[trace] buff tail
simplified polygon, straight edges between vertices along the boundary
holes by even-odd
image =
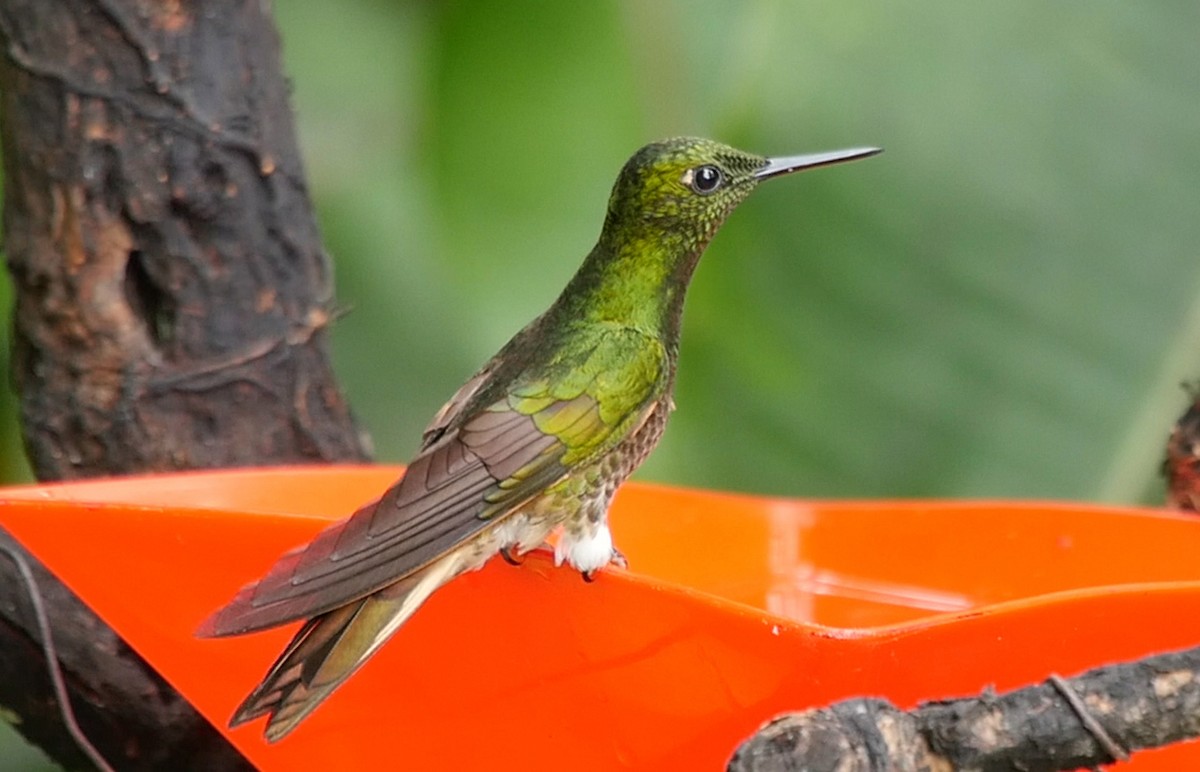
[[[269,716],[265,736],[270,743],[282,739],[374,654],[391,635],[440,587],[461,572],[459,555],[451,553],[418,572],[363,598],[309,620],[299,631],[261,682],[239,707],[229,723],[233,727],[265,715]]]

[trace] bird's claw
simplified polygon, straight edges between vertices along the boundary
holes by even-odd
[[[499,549],[499,554],[507,564],[514,566],[519,566],[523,564],[523,561],[519,559],[514,553],[514,547],[511,545]]]
[[[614,548],[608,562],[623,569],[628,569],[628,562],[625,556],[618,550]],[[599,569],[590,569],[592,570],[581,571],[581,576],[585,582],[590,583],[594,581]]]

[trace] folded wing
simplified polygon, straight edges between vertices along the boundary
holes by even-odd
[[[595,357],[603,357],[608,367],[575,367],[573,384],[554,378],[528,382],[510,392],[505,399],[445,428],[411,463],[403,477],[379,499],[365,505],[348,518],[325,529],[311,543],[285,554],[262,579],[243,588],[235,598],[203,623],[197,633],[200,637],[242,634],[321,614],[377,591],[415,573],[475,535],[496,524],[594,454],[601,453],[648,410],[662,359],[661,348],[616,352],[603,341],[585,351],[584,366]],[[615,395],[609,386],[615,370],[630,369],[631,375]],[[617,338],[618,345],[629,347],[637,342]],[[612,361],[629,365],[614,368]]]

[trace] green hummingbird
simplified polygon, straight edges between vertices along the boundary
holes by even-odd
[[[234,713],[230,727],[267,715],[266,739],[282,739],[368,659],[442,585],[500,555],[511,563],[558,531],[554,563],[567,563],[588,579],[609,563],[624,565],[605,520],[615,491],[657,445],[671,411],[684,296],[699,258],[721,224],[761,181],[792,172],[872,156],[881,150],[866,148],[780,158],[759,157],[704,138],[674,138],[641,147],[624,165],[612,190],[600,239],[553,305],[519,332],[451,397],[425,429],[420,450],[400,479],[379,498],[319,534],[311,543],[283,555],[263,578],[247,586],[199,627],[199,637],[239,635],[302,619],[306,621],[260,683]]]

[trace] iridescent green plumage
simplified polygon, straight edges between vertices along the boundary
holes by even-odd
[[[439,586],[496,555],[527,552],[558,530],[555,557],[590,576],[604,565],[624,561],[613,545],[605,517],[614,492],[658,443],[670,412],[684,295],[700,255],[722,222],[761,180],[784,173],[873,154],[872,149],[770,160],[703,139],[679,138],[644,146],[626,163],[614,187],[600,239],[554,305],[515,336],[444,405],[424,432],[421,449],[401,479],[380,498],[320,534],[313,542],[282,557],[265,577],[248,586],[200,627],[200,636],[236,635],[301,619],[308,619],[264,679],[236,711],[233,725],[268,714],[267,739],[282,738],[382,645]]]

